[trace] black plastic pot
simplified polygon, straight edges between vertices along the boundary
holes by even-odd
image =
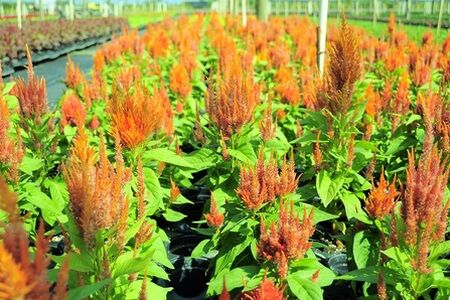
[[[165,287],[171,287],[174,289],[168,294],[167,299],[172,300],[196,300],[205,299],[207,287],[207,283],[210,279],[210,275],[208,270],[209,264],[209,260],[206,258],[194,259],[190,257],[192,251],[195,247],[203,238],[197,234],[179,234],[171,236],[169,245],[168,246],[169,258],[174,266],[174,270],[167,269],[170,281],[163,280],[159,280],[158,284]]]
[[[9,63],[7,64],[2,64],[2,77],[5,77],[10,75],[14,73],[14,69]]]
[[[324,288],[324,294],[323,296],[325,300],[353,300],[359,298],[355,295],[354,291],[351,286],[350,283],[346,282],[336,282],[329,286]]]

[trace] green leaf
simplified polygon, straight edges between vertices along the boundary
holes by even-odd
[[[343,193],[342,198],[342,202],[344,205],[346,215],[348,220],[350,220],[354,218],[358,220],[367,224],[371,224],[372,222],[368,217],[365,211],[362,209],[361,202],[358,197],[354,194],[347,191]]]
[[[151,196],[148,203],[148,212],[151,216],[152,215],[159,209],[162,204],[162,198],[163,196],[161,186],[157,176],[153,170],[149,168],[144,168],[145,183],[146,187],[150,193]]]
[[[253,165],[256,162],[257,158],[256,154],[253,148],[251,143],[246,143],[239,146],[235,149],[228,149],[229,155],[235,158],[240,161],[244,162],[245,164],[249,164]]]
[[[308,214],[312,208],[313,212],[314,211],[313,215],[314,219],[314,224],[338,218],[340,216],[332,214],[331,214],[320,209],[312,205],[306,203],[300,202],[294,206],[295,209],[301,216],[305,207]]]
[[[442,242],[435,245],[432,249],[430,253],[429,260],[430,262],[436,259],[445,254],[450,253],[450,240],[448,240],[443,242]]]
[[[174,268],[167,255],[168,254],[165,246],[161,239],[162,238],[156,238],[152,243],[149,251],[153,251],[154,250],[152,258],[152,260],[164,266],[172,269]]]
[[[439,288],[443,288],[450,289],[450,278],[442,278],[433,281],[433,285]]]
[[[167,293],[173,289],[171,288],[165,288],[158,285],[154,283],[147,279],[147,299],[158,300],[163,300],[167,299]]]
[[[28,156],[24,156],[24,157],[19,168],[19,170],[23,172],[28,175],[32,176],[33,172],[40,169],[44,166],[44,161],[43,159],[33,158]]]
[[[194,166],[181,156],[170,150],[165,148],[158,148],[156,149],[147,150],[143,156],[145,160],[149,159],[163,162],[171,164],[182,167],[193,168],[194,168]]]
[[[92,272],[94,271],[94,267],[91,260],[90,259],[89,255],[82,255],[75,253],[71,253],[70,256],[69,265],[70,263],[70,269],[81,273]],[[66,255],[61,256],[57,256],[51,255],[51,259],[61,265],[65,262],[66,258]]]
[[[42,213],[44,220],[48,223],[52,225],[56,220],[56,218],[62,215],[62,211],[64,208],[64,203],[59,203],[56,201],[54,201],[41,191],[39,187],[28,188],[29,197],[26,197],[27,201],[40,209]]]
[[[375,242],[378,239],[372,234],[367,231],[360,231],[355,234],[353,241],[353,256],[358,269],[363,269],[369,265],[373,265],[377,263],[377,260],[379,251],[378,246]]]
[[[4,95],[9,94],[15,85],[15,82],[13,81],[9,81],[11,82],[6,82],[4,85],[3,92],[2,90],[3,94]]]
[[[158,265],[154,262],[152,261],[148,261],[147,264],[146,271],[148,276],[153,277],[161,278],[162,279],[169,280],[168,274],[166,272],[162,267]]]
[[[177,222],[185,218],[186,216],[185,214],[175,211],[169,208],[168,208],[164,214],[163,212],[163,216],[167,221],[172,222]]]
[[[207,294],[210,295],[217,295],[222,292],[223,284],[225,280],[227,288],[230,291],[236,288],[239,288],[243,286],[244,280],[247,280],[258,274],[260,270],[259,266],[252,265],[248,266],[239,267],[231,270],[226,270],[221,272],[210,281]]]
[[[69,143],[70,143],[75,136],[77,131],[77,127],[67,126],[65,126],[63,130],[64,131],[64,135]]]
[[[138,232],[142,225],[145,220],[145,218],[143,218],[139,220],[132,224],[132,226],[128,228],[125,234],[125,241],[124,239],[125,244],[132,238],[136,236],[137,232]]]
[[[68,300],[81,300],[85,299],[89,296],[93,295],[111,282],[112,282],[112,279],[106,279],[101,281],[92,284],[83,286],[70,290],[69,289],[68,296]]]
[[[387,284],[393,285],[399,282],[404,279],[404,276],[396,272],[391,269],[384,267],[374,266],[370,266],[365,268],[352,271],[349,272],[336,278],[338,280],[359,281],[363,282],[367,282],[375,284],[378,282],[378,274],[380,268],[383,272],[384,278]]]
[[[399,247],[392,247],[382,251],[382,253],[391,259],[395,261],[401,265],[407,266],[410,265],[410,259],[409,259],[407,254],[402,251]]]
[[[319,285],[315,284],[311,280],[300,277],[298,273],[294,273],[287,276],[286,280],[288,284],[289,290],[294,294],[297,299],[308,300],[310,299],[315,300],[321,300],[323,299],[322,295],[322,291]]]
[[[149,262],[150,257],[153,255],[154,250],[148,252],[145,256],[141,256],[133,257],[133,252],[131,251],[125,253],[119,256],[114,264],[113,275],[116,278],[122,275],[126,275],[140,272],[146,268]]]
[[[376,266],[371,266],[362,269],[358,269],[337,277],[336,279],[340,280],[359,281],[373,283],[377,283],[378,281],[378,267]]]
[[[334,200],[341,187],[343,183],[342,178],[335,178],[332,181],[330,177],[326,170],[321,170],[318,175],[316,181],[316,186],[317,192],[322,201],[322,203],[326,208],[332,200]]]
[[[210,239],[206,239],[202,241],[193,249],[191,256],[191,258],[197,259],[203,257],[207,255],[211,249],[213,245]]]
[[[401,135],[388,142],[389,146],[385,153],[383,154],[387,156],[392,155],[400,151],[407,149],[412,146],[415,145],[415,139],[405,136]]]
[[[216,264],[216,272],[220,272],[225,269],[231,267],[237,256],[243,252],[251,243],[254,237],[250,235],[244,238],[232,233],[230,236],[230,240],[220,251],[217,257]]]
[[[311,278],[315,272],[319,271],[319,273],[316,284],[322,287],[331,285],[336,276],[334,272],[328,268],[322,265],[314,256],[310,258],[306,258],[295,260],[290,263],[290,269],[292,272],[291,276],[297,276],[301,278]]]
[[[186,161],[192,165],[197,171],[205,169],[212,167],[218,162],[222,159],[220,157],[217,153],[210,149],[204,148],[201,149],[196,151],[194,151],[184,156],[185,161]]]

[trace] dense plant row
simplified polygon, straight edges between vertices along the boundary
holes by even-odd
[[[60,47],[91,38],[103,37],[118,32],[123,28],[127,26],[127,20],[120,18],[101,18],[77,20],[70,21],[66,20],[30,21],[24,23],[21,30],[13,23],[4,23],[0,24],[0,62],[6,58],[13,59],[19,59],[26,57],[26,44],[32,52],[36,52],[46,50],[56,50]]]
[[[385,39],[378,40],[346,24],[330,28],[325,75],[321,79],[316,69],[316,30],[309,18],[272,18],[267,24],[251,18],[244,29],[239,18],[197,15],[150,25],[143,37],[132,31],[119,36],[96,52],[90,81],[70,60],[67,66],[66,91],[56,111],[48,110],[44,79],[34,77],[30,58],[28,80],[2,84],[0,131],[0,169],[4,177],[0,185],[0,207],[4,222],[0,252],[0,298],[61,298],[80,299],[89,296],[100,299],[165,299],[167,292],[178,292],[176,272],[201,261],[209,263],[203,274],[209,280],[205,297],[227,299],[306,299],[372,297],[382,299],[448,299],[450,293],[447,188],[448,179],[449,125],[450,37],[441,45],[435,44],[431,33],[427,33],[419,45],[409,40],[392,18]],[[189,256],[181,263],[176,257]]]

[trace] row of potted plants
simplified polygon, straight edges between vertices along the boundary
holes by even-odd
[[[101,18],[77,20],[70,21],[65,20],[28,21],[23,24],[23,28],[19,29],[14,23],[4,23],[0,24],[0,61],[5,65],[15,67],[16,65],[23,66],[26,60],[26,44],[34,54],[34,61],[41,60],[56,55],[56,51],[60,51],[65,47],[72,46],[78,43],[84,43],[88,41],[94,41],[99,38],[109,37],[113,34],[118,32],[127,26],[127,21],[122,18]]]
[[[340,27],[331,27],[325,72],[321,78],[315,67],[316,25],[307,17],[272,18],[268,23],[251,18],[244,28],[237,17],[211,14],[171,19],[149,26],[144,36],[129,30],[96,51],[90,80],[70,60],[67,65],[66,92],[55,111],[48,110],[44,79],[34,77],[29,55],[29,79],[2,84],[0,131],[0,169],[5,179],[1,180],[0,207],[5,226],[0,245],[0,271],[0,295],[30,299],[39,294],[45,298],[154,299],[177,298],[262,299],[308,299],[369,297],[383,299],[446,299],[449,295],[448,262],[448,166],[446,157],[449,147],[447,106],[450,72],[450,38],[441,45],[434,43],[432,33],[425,34],[421,45],[412,42],[396,25],[392,16],[384,39],[377,39],[347,25],[344,16]]]

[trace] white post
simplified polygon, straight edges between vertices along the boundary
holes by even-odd
[[[378,8],[378,2],[377,0],[373,0],[373,16],[372,20],[374,24],[377,22]]]
[[[437,35],[438,35],[441,28],[442,23],[442,19],[444,7],[444,0],[440,0],[439,16],[438,20],[437,29]]]
[[[288,16],[289,12],[288,1],[285,0],[284,2],[284,6],[285,14],[284,12],[285,17]]]
[[[318,43],[318,49],[317,53],[318,57],[317,59],[318,63],[318,67],[320,76],[322,77],[324,70],[325,51],[326,47],[326,34],[327,26],[328,4],[328,0],[321,0],[320,9],[319,21],[318,36],[319,36]]]
[[[0,17],[4,17],[5,15],[4,10],[3,3],[4,2],[0,1]]]
[[[241,4],[242,6],[242,23],[243,27],[246,27],[247,25],[247,5],[246,0],[242,0]]]
[[[22,4],[21,0],[17,0],[16,5],[17,22],[18,28],[21,29],[22,27]]]
[[[406,7],[406,19],[409,20],[410,20],[411,12],[412,8],[412,4],[411,0],[407,0]]]
[[[41,20],[44,19],[44,2],[43,0],[39,0],[39,11]]]
[[[69,2],[70,20],[74,20],[75,19],[75,15],[74,0],[70,0]]]

